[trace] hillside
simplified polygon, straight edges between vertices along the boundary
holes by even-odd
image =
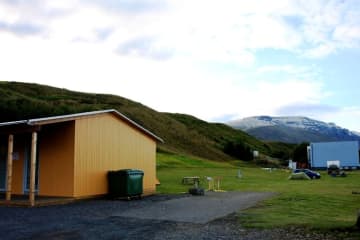
[[[357,133],[349,131],[349,130],[338,126],[333,123],[328,123],[305,117],[282,117],[260,116],[255,117],[250,117],[228,123],[235,128],[240,129],[259,139],[270,141],[278,141],[291,143],[310,142],[331,141],[354,140],[360,141],[360,137]]]
[[[165,140],[165,144],[159,144],[158,150],[183,154],[191,155],[214,160],[227,160],[234,159],[234,156],[225,153],[224,148],[230,142],[240,142],[252,149],[259,150],[265,154],[270,155],[283,151],[283,145],[279,149],[276,144],[263,143],[240,130],[237,130],[223,124],[205,122],[189,115],[165,113],[158,112],[140,103],[118,96],[113,95],[85,93],[35,84],[22,83],[16,82],[0,82],[0,122],[73,113],[104,109],[115,109],[119,111],[159,136]]]

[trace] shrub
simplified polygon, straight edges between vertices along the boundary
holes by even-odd
[[[249,161],[253,160],[253,153],[251,149],[247,146],[241,142],[240,141],[238,142],[228,142],[225,144],[224,151],[225,153],[234,157],[245,161]]]

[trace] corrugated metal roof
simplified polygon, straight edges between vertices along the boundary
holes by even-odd
[[[21,121],[16,121],[6,122],[0,123],[0,127],[3,126],[7,126],[21,124],[27,123],[27,120],[19,120]]]
[[[51,117],[37,118],[26,120],[15,121],[9,122],[0,123],[0,127],[4,126],[8,126],[20,124],[26,124],[31,126],[38,125],[44,125],[58,122],[62,122],[69,121],[77,119],[81,117],[86,117],[94,115],[109,113],[113,114],[121,119],[126,121],[139,130],[155,139],[160,142],[164,142],[163,139],[162,139],[129,118],[127,117],[123,114],[114,109],[106,109],[108,110],[103,110],[87,112],[73,114],[54,116]]]
[[[41,125],[45,123],[46,122],[58,122],[67,121],[70,119],[74,119],[82,117],[90,116],[95,115],[106,113],[112,113],[116,112],[117,114],[122,115],[125,117],[124,115],[113,109],[106,109],[108,110],[103,110],[87,112],[71,114],[55,116],[39,118],[36,118],[27,120],[30,125],[40,124]]]

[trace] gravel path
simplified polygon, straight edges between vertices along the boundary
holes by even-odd
[[[250,229],[245,229],[241,227],[241,213],[233,213],[223,217],[204,223],[182,222],[154,219],[142,219],[138,217],[113,216],[131,209],[144,209],[167,201],[182,200],[193,198],[186,195],[157,195],[155,196],[147,197],[142,200],[126,201],[93,200],[85,201],[59,206],[53,206],[37,208],[0,207],[0,239],[87,239],[127,239],[131,240],[144,239],[184,239],[188,240],[197,239],[238,239],[242,240],[255,239],[282,239],[286,240],[303,239],[327,239],[331,240],[336,239],[352,239],[343,234],[307,232],[300,229],[270,229],[266,230]]]
[[[273,193],[249,192],[207,192],[205,196],[193,196],[163,201],[141,208],[130,209],[127,211],[114,214],[114,216],[130,217],[144,219],[168,220],[169,221],[182,222],[199,223],[203,224],[216,219],[255,205],[258,202],[274,195]]]

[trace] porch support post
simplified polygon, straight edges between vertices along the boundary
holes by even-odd
[[[35,205],[35,186],[36,162],[36,158],[37,140],[37,132],[33,132],[32,135],[31,150],[30,169],[30,188],[29,197],[30,205],[33,206]]]
[[[13,157],[13,147],[14,137],[11,133],[8,138],[8,146],[7,165],[7,174],[6,181],[7,179],[6,186],[6,201],[10,201],[11,200],[12,184],[12,175]]]

